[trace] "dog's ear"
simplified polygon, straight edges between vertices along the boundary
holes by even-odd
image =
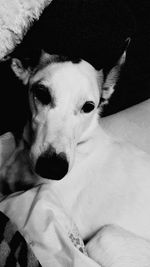
[[[101,94],[102,99],[105,101],[105,105],[106,104],[114,91],[116,83],[117,83],[119,76],[121,68],[125,61],[126,55],[126,50],[120,58],[116,65],[110,70],[106,76],[104,82],[103,81],[102,91],[102,96]]]
[[[24,67],[24,66],[20,59],[16,58],[12,58],[11,64],[11,68],[15,74],[23,83],[24,84],[26,85],[28,82],[30,75],[31,71],[30,67]]]
[[[127,48],[130,42],[130,38],[129,37],[126,41],[126,45],[125,49],[123,53],[119,59],[116,65],[111,69],[109,71],[105,76],[102,87],[102,92],[101,96],[102,102],[103,105],[108,103],[108,101],[114,91],[116,85],[119,78],[119,75],[122,67],[125,62],[126,58],[126,56]]]

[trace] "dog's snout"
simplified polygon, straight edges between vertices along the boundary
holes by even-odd
[[[42,177],[44,178],[56,180],[60,180],[61,179],[67,174],[68,170],[68,166],[69,166],[65,153],[62,152],[58,154],[53,150],[53,152],[51,153],[45,153],[38,158],[35,168],[36,173]]]

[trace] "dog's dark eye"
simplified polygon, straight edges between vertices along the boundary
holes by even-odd
[[[88,102],[84,102],[86,103],[82,106],[81,111],[85,113],[90,113],[95,107],[95,106],[94,102],[90,101],[86,101]]]
[[[42,105],[47,105],[51,103],[51,96],[48,90],[48,88],[42,85],[37,85],[39,86],[35,86],[32,88],[33,96],[33,97],[35,101],[39,101]]]

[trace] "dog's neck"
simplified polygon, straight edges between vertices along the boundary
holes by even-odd
[[[91,155],[94,150],[97,149],[97,144],[98,140],[101,140],[101,143],[99,147],[100,148],[99,155],[102,154],[103,158],[104,157],[106,149],[106,146],[108,146],[112,140],[112,139],[106,132],[103,128],[100,122],[100,119],[98,119],[93,122],[93,126],[91,127],[90,128],[86,134],[86,136],[83,143],[82,142],[77,145],[77,150],[76,161],[78,160],[82,160],[83,157],[83,159],[89,155]]]

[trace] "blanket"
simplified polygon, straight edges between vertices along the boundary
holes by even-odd
[[[67,212],[64,208],[62,203],[58,195],[56,195],[55,190],[51,188],[51,184],[44,184],[44,183],[25,192],[19,192],[11,195],[5,199],[2,199],[0,205],[0,210],[11,219],[12,222],[16,224],[20,232],[23,236],[42,266],[45,267],[53,266],[58,267],[64,267],[68,266],[73,267],[98,267],[99,265],[87,256],[84,245],[77,228]]]

